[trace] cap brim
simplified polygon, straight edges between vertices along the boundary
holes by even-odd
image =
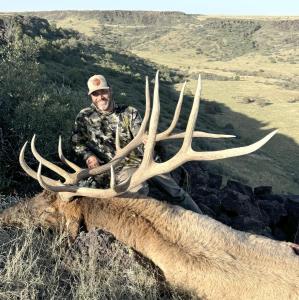
[[[101,90],[107,90],[111,88],[109,87],[101,87],[103,88],[99,88],[89,91],[88,94],[89,95],[96,91]]]

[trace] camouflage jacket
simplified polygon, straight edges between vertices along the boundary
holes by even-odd
[[[92,105],[80,111],[77,116],[71,140],[74,151],[78,155],[85,161],[90,155],[96,155],[102,164],[110,161],[115,154],[115,136],[117,124],[119,125],[120,133],[120,146],[123,147],[130,142],[137,133],[140,127],[142,120],[141,116],[134,107],[115,104],[113,112],[109,113],[104,113],[98,110],[94,104],[90,104]],[[137,166],[140,164],[143,154],[143,146],[139,146],[136,150],[131,152],[129,156],[124,160],[120,166],[120,168],[124,166]]]

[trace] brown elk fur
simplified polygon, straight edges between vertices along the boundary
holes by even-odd
[[[75,239],[83,222],[88,230],[99,228],[109,231],[118,239],[150,259],[163,271],[167,280],[172,284],[195,293],[201,298],[210,299],[299,299],[299,259],[287,243],[275,241],[259,236],[234,230],[206,216],[197,214],[169,204],[159,202],[152,198],[120,197],[108,199],[78,198],[69,203],[61,201],[58,194],[44,191],[26,202],[7,209],[0,216],[0,223],[16,223],[20,222],[21,211],[25,211],[30,217],[32,222],[43,225],[56,227],[63,223],[72,237]]]

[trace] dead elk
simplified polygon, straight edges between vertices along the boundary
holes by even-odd
[[[35,136],[31,141],[31,151],[40,164],[38,173],[31,169],[24,160],[25,144],[20,154],[20,163],[24,170],[31,176],[36,179],[45,190],[26,202],[26,208],[35,221],[56,227],[63,221],[72,238],[76,238],[81,224],[84,223],[88,230],[100,228],[110,232],[118,239],[150,259],[162,270],[166,278],[171,284],[195,293],[201,298],[208,299],[299,299],[299,259],[288,243],[275,241],[259,236],[234,230],[204,215],[200,215],[166,203],[159,202],[155,199],[129,194],[130,190],[144,181],[158,174],[169,172],[185,162],[193,160],[214,160],[243,155],[253,152],[266,143],[276,132],[272,132],[258,142],[247,146],[219,151],[197,152],[191,149],[192,137],[228,138],[233,136],[212,134],[194,130],[199,104],[201,86],[200,77],[185,133],[172,133],[178,119],[182,103],[184,87],[181,93],[173,120],[169,128],[161,133],[157,134],[159,114],[158,72],[156,76],[152,113],[150,117],[150,102],[148,79],[146,82],[146,111],[139,133],[127,146],[121,149],[118,141],[116,155],[109,163],[92,170],[82,169],[65,158],[61,149],[61,140],[59,144],[59,157],[76,172],[71,174],[40,156],[35,147]],[[147,134],[144,157],[139,168],[127,182],[116,184],[114,177],[114,166],[135,148],[141,144]],[[164,163],[156,163],[153,159],[153,149],[157,140],[183,138],[182,146],[174,157]],[[82,179],[111,169],[111,179],[110,188],[105,190],[80,187],[76,184]],[[1,223],[11,223],[17,220],[17,215],[20,205],[5,210],[0,216]],[[49,178],[40,174],[42,164],[64,177],[64,183]],[[148,133],[145,132],[150,118]]]

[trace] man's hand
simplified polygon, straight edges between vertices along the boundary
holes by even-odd
[[[96,167],[100,166],[100,164],[98,158],[94,155],[93,155],[89,157],[88,158],[86,161],[87,167],[90,169],[96,168]]]

